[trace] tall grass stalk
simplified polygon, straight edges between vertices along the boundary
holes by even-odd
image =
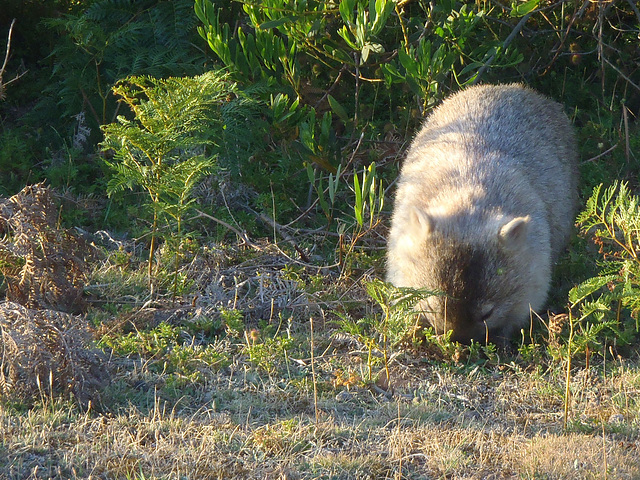
[[[565,386],[564,405],[563,430],[567,432],[568,416],[570,407],[571,395],[570,385],[571,381],[572,350],[571,350],[574,334],[574,322],[571,310],[569,310],[569,323],[570,329],[569,340],[567,344],[567,350]]]
[[[314,318],[310,317],[310,355],[311,361],[312,377],[314,397],[314,402],[315,422],[317,427],[319,420],[318,400],[317,395],[317,380],[315,368],[315,360],[314,349],[315,351],[314,336],[313,319]]]

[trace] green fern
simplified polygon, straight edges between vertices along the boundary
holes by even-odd
[[[185,75],[201,73],[205,58],[193,44],[197,19],[193,13],[193,0],[176,0],[170,1],[148,0],[133,2],[129,0],[100,0],[95,2],[83,13],[44,20],[45,25],[59,33],[60,39],[50,56],[54,65],[53,78],[45,93],[55,98],[66,116],[76,115],[80,111],[86,110],[95,128],[112,120],[118,109],[115,98],[108,94],[118,80],[131,75],[148,75],[158,77],[174,75]]]
[[[601,256],[601,272],[598,276],[588,279],[572,289],[569,294],[569,300],[572,308],[579,308],[580,333],[594,343],[604,335],[612,334],[622,342],[621,332],[635,329],[636,333],[640,332],[638,320],[640,312],[640,210],[637,196],[632,195],[626,183],[615,183],[604,190],[602,185],[597,186],[588,200],[585,209],[577,218],[577,223],[583,235],[589,235],[599,247]],[[627,310],[634,322],[624,318],[622,308]],[[612,311],[613,304],[618,306]]]
[[[415,334],[416,320],[416,312],[415,307],[421,301],[430,296],[442,294],[437,292],[405,287],[397,287],[376,278],[366,283],[366,290],[369,296],[379,305],[383,312],[383,316],[372,323],[380,343],[388,342],[389,345],[393,346],[407,339]]]
[[[117,122],[102,127],[105,138],[101,145],[103,150],[112,153],[113,159],[106,162],[114,174],[106,186],[109,195],[122,190],[140,188],[147,193],[148,203],[152,212],[152,221],[148,271],[149,281],[152,287],[154,256],[160,223],[165,223],[168,228],[164,237],[170,237],[173,232],[179,241],[182,237],[182,220],[194,203],[189,194],[202,177],[211,173],[215,167],[214,159],[204,154],[206,145],[213,143],[211,136],[217,130],[219,136],[222,129],[219,107],[236,88],[225,73],[213,71],[195,77],[157,79],[145,76],[128,78],[118,83],[113,89],[131,109],[135,117],[131,120],[119,115]],[[177,284],[177,272],[174,284],[174,291]]]

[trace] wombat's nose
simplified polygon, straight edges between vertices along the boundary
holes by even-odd
[[[484,324],[480,325],[477,323],[474,325],[469,325],[465,328],[455,329],[451,337],[451,341],[460,343],[465,344],[469,344],[472,339],[478,342],[484,342],[486,338],[486,329]]]

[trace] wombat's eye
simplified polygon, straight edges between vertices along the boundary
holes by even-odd
[[[481,309],[481,315],[479,321],[479,323],[486,323],[492,315],[494,311],[494,306],[492,305],[487,305]]]

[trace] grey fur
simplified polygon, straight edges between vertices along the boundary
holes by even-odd
[[[427,119],[410,147],[399,177],[387,253],[387,280],[395,285],[439,290],[447,295],[428,297],[421,306],[426,320],[440,333],[453,329],[453,338],[461,341],[484,340],[488,332],[493,339],[507,338],[529,323],[530,311],[543,309],[547,297],[553,264],[567,243],[574,220],[577,196],[577,155],[572,126],[559,104],[519,84],[475,86],[449,97]]]

